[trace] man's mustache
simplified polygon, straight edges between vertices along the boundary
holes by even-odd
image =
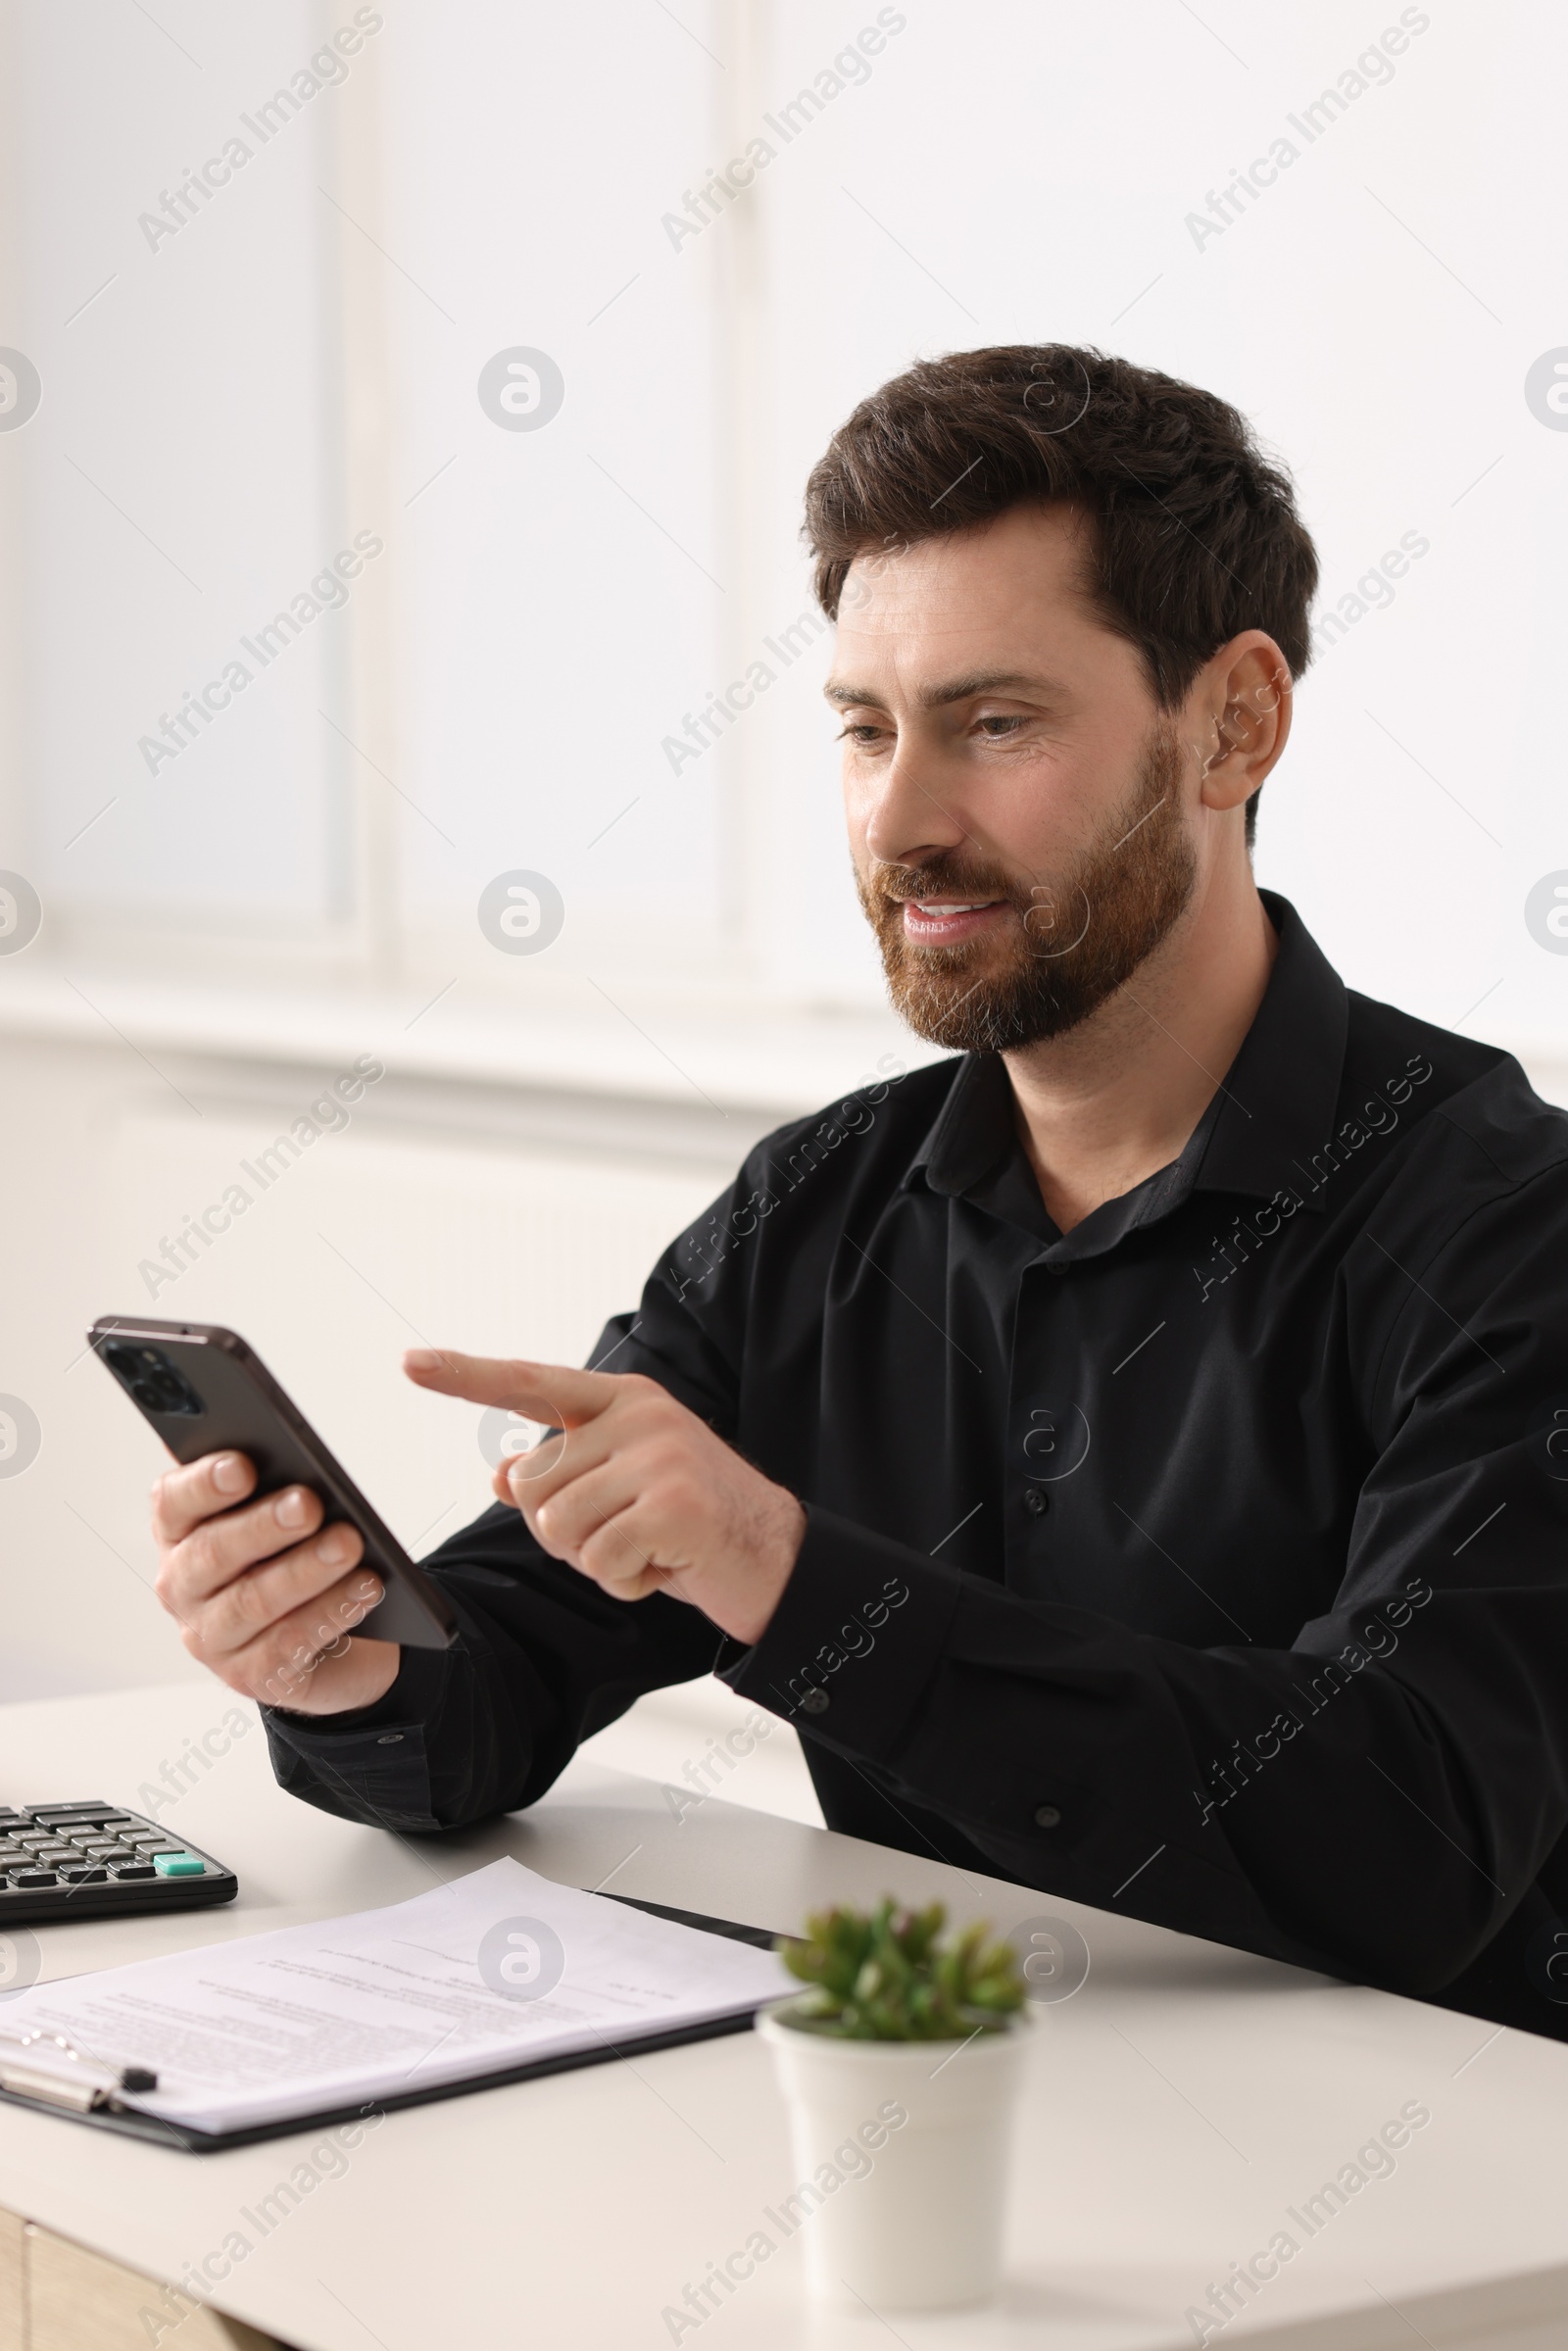
[[[873,894],[887,904],[900,904],[952,897],[979,900],[1004,900],[1016,906],[1029,904],[1023,885],[1004,874],[966,871],[941,866],[920,867],[883,866],[873,870],[869,885]]]

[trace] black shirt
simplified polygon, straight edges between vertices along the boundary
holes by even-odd
[[[1512,1057],[1347,991],[1286,902],[1266,899],[1281,946],[1255,1023],[1180,1157],[1060,1235],[1018,1145],[1004,1064],[986,1054],[897,1073],[760,1144],[733,1186],[654,1268],[637,1312],[612,1321],[592,1360],[653,1375],[808,1507],[805,1545],[770,1625],[749,1649],[666,1594],[626,1605],[536,1547],[514,1511],[497,1505],[432,1557],[464,1631],[452,1653],[413,1652],[376,1707],[340,1718],[268,1717],[282,1785],[327,1809],[408,1831],[454,1826],[536,1800],[582,1740],[651,1689],[717,1669],[741,1695],[795,1722],[831,1827],[1204,1936],[1568,2038],[1568,1116],[1539,1100]]]

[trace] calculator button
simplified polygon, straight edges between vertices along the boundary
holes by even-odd
[[[112,1874],[117,1881],[155,1881],[159,1874],[151,1862],[113,1865]]]
[[[74,1864],[63,1868],[59,1874],[64,1882],[71,1884],[107,1881],[108,1871],[105,1867],[83,1864]]]
[[[156,1872],[161,1877],[176,1877],[204,1874],[204,1863],[196,1856],[186,1851],[157,1853],[153,1858]]]
[[[30,1868],[12,1871],[10,1881],[14,1886],[27,1888],[51,1886],[57,1883],[55,1871]]]

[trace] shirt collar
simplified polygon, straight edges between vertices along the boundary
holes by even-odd
[[[1193,1189],[1241,1193],[1266,1198],[1285,1188],[1305,1189],[1305,1204],[1321,1213],[1326,1204],[1320,1190],[1313,1190],[1306,1164],[1332,1132],[1344,1070],[1348,1022],[1348,997],[1344,984],[1290,903],[1270,891],[1260,893],[1281,944],[1262,1003],[1211,1107],[1212,1123],[1205,1117],[1187,1149],[1198,1147]]]
[[[1293,1186],[1310,1209],[1322,1210],[1322,1195],[1298,1180],[1332,1128],[1343,1070],[1348,1025],[1348,991],[1290,903],[1272,892],[1260,895],[1279,937],[1278,953],[1254,1022],[1179,1157],[1118,1200],[1108,1200],[1054,1246],[1061,1254],[1096,1255],[1129,1231],[1161,1217],[1195,1190],[1265,1198]],[[954,1082],[905,1179],[947,1197],[999,1193],[983,1204],[1001,1206],[1016,1172],[1005,1165],[1010,1154],[1028,1169],[1015,1134],[1012,1091],[1000,1055],[967,1054],[956,1063]]]

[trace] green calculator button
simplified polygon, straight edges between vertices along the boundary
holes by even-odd
[[[170,1878],[203,1874],[205,1865],[200,1858],[186,1851],[158,1852],[151,1857],[159,1877]]]

